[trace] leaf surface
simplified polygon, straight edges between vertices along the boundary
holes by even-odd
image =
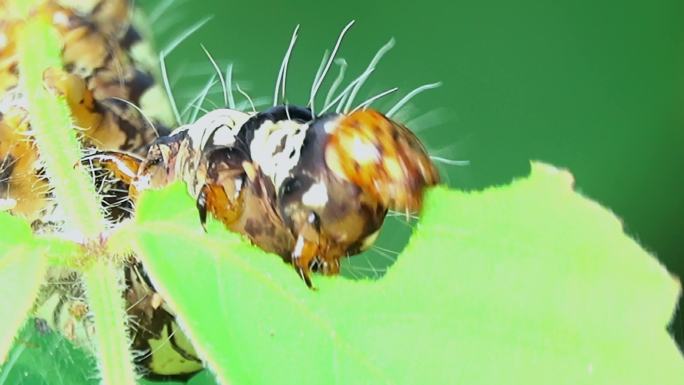
[[[37,248],[29,225],[23,220],[0,211],[0,228],[2,232],[0,239],[0,297],[2,301],[0,308],[0,319],[2,323],[0,330],[0,366],[5,362],[14,337],[26,318],[41,285],[47,268],[47,259],[43,257]]]
[[[666,330],[679,292],[679,285],[655,259],[624,234],[620,221],[605,208],[573,191],[571,174],[542,164],[533,164],[531,176],[508,185],[477,192],[462,192],[439,187],[429,192],[422,215],[408,246],[381,280],[357,281],[339,277],[315,277],[316,292],[308,289],[281,258],[262,252],[214,224],[206,236],[199,225],[194,206],[181,185],[143,195],[139,206],[135,245],[151,277],[222,384],[412,384],[423,383],[450,384],[681,384],[684,377],[684,360]]]

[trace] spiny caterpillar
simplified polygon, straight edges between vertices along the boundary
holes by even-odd
[[[389,209],[409,214],[420,209],[423,190],[439,181],[439,176],[424,147],[409,129],[367,106],[382,94],[352,108],[354,96],[388,46],[383,47],[367,70],[319,112],[315,112],[316,93],[324,80],[346,31],[352,26],[349,22],[339,37],[334,49],[315,79],[307,108],[278,103],[284,99],[289,58],[297,36],[296,28],[278,76],[272,108],[261,112],[243,112],[230,105],[225,109],[217,109],[155,141],[144,158],[123,152],[101,151],[85,158],[113,171],[119,178],[130,185],[130,193],[134,198],[140,190],[162,187],[177,179],[185,181],[189,192],[196,200],[201,222],[205,222],[208,211],[229,229],[245,235],[256,245],[266,251],[275,253],[291,264],[310,288],[310,271],[333,275],[339,273],[341,258],[357,254],[372,245]],[[336,103],[337,110],[326,113]]]

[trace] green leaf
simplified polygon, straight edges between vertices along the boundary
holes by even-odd
[[[0,319],[2,323],[0,330],[0,366],[5,362],[6,356],[15,335],[25,320],[42,283],[47,266],[46,260],[35,247],[32,233],[29,225],[23,220],[5,213],[0,213],[0,298],[2,302],[0,306]]]
[[[95,358],[84,350],[74,346],[60,334],[45,328],[37,319],[30,319],[23,327],[9,355],[8,362],[0,373],[0,385],[98,385],[101,381],[96,375],[96,365]],[[209,385],[214,384],[205,378],[206,374],[199,373],[186,385]],[[139,385],[154,385],[160,382],[140,380]],[[165,381],[164,384],[173,385],[181,385],[185,382]]]
[[[533,164],[531,176],[510,185],[477,192],[463,192],[440,188],[432,189],[412,240],[385,276],[377,281],[355,281],[340,277],[314,277],[318,291],[308,290],[291,268],[275,256],[264,253],[214,225],[207,237],[202,233],[194,207],[181,185],[142,196],[137,217],[137,248],[154,283],[172,307],[202,356],[223,384],[349,384],[374,383],[410,384],[425,383],[448,384],[680,384],[684,378],[684,360],[666,330],[679,290],[678,284],[652,256],[624,234],[620,221],[606,209],[573,191],[570,174],[541,164]]]
[[[17,385],[77,385],[84,384],[95,385],[99,383],[96,373],[94,358],[82,350],[75,347],[58,333],[50,330],[47,326],[41,326],[41,322],[31,318],[23,327],[11,351],[6,365],[0,373],[0,385],[8,384]]]

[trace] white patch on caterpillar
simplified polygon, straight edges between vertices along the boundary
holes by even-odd
[[[307,206],[315,208],[321,208],[325,206],[328,201],[328,195],[327,188],[325,182],[320,182],[312,185],[302,196],[302,203]]]
[[[377,163],[381,161],[381,156],[376,146],[372,143],[357,137],[352,140],[351,146],[351,152],[355,161],[360,164],[373,163]]]
[[[150,302],[150,304],[154,310],[158,309],[163,303],[164,302],[163,299],[158,293],[154,292],[152,295]]]
[[[300,234],[297,239],[292,255],[293,258],[296,258],[301,257],[304,246],[304,239],[302,235]]]
[[[277,191],[282,183],[289,175],[292,169],[298,164],[301,154],[301,150],[309,125],[291,120],[285,120],[275,123],[271,121],[266,121],[255,131],[253,140],[250,144],[250,152],[253,160],[261,169],[263,173],[271,179]],[[285,141],[283,146],[280,148],[283,141]]]
[[[0,33],[0,50],[6,48],[8,40],[6,35],[4,33]]]
[[[232,146],[235,142],[236,136],[241,126],[249,119],[250,115],[241,111],[229,109],[218,109],[209,112],[193,123],[189,125],[188,134],[192,142],[193,150],[200,152],[209,144],[208,141],[213,136],[213,145],[226,146]]]
[[[238,199],[239,196],[242,189],[243,182],[241,178],[236,178],[234,181],[235,195],[234,193],[233,199]]]
[[[151,178],[147,175],[140,175],[134,180],[132,184],[136,187],[137,190],[142,191],[149,189],[151,186]]]
[[[324,127],[324,131],[328,134],[332,134],[336,129],[338,125],[340,118],[336,119],[325,122]]]
[[[228,127],[224,125],[222,125],[214,131],[213,144],[224,146],[231,146],[235,144],[236,138],[235,132]]]

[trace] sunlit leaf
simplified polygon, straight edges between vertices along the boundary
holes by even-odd
[[[0,305],[0,319],[2,323],[0,330],[0,365],[4,362],[15,335],[25,320],[41,285],[47,266],[46,261],[34,246],[35,244],[30,227],[24,220],[14,217],[6,213],[0,213],[0,297],[2,301]]]
[[[384,278],[376,281],[354,281],[343,278],[314,277],[318,291],[308,290],[293,271],[277,257],[263,253],[216,226],[205,237],[183,186],[144,195],[138,213],[137,247],[152,278],[219,379],[226,384],[416,383],[509,384],[646,384],[679,384],[684,376],[684,360],[666,330],[679,290],[678,284],[655,259],[624,234],[620,221],[606,209],[574,192],[570,174],[536,163],[530,176],[506,186],[468,193],[438,188],[429,193],[424,212],[412,240]]]

